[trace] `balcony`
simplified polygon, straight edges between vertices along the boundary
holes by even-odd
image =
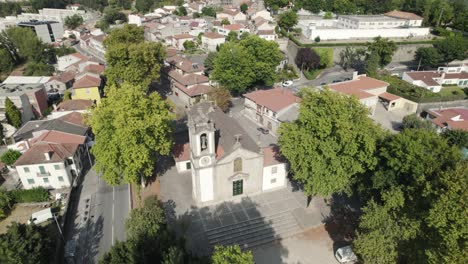
[[[52,175],[48,172],[37,172],[37,176],[40,177],[48,177]]]

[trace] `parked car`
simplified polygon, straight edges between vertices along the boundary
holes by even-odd
[[[336,259],[341,263],[353,263],[357,261],[357,257],[353,251],[351,246],[349,245],[344,247],[338,248],[335,254]]]
[[[293,83],[293,81],[289,80],[285,81],[283,81],[282,86],[284,87],[288,87],[292,85]]]
[[[29,224],[33,223],[35,224],[39,224],[49,220],[53,218],[51,208],[48,208],[34,213],[32,213],[31,218],[27,223]]]
[[[343,81],[341,80],[333,80],[332,83],[337,83]]]
[[[269,134],[269,130],[261,127],[260,127],[258,128],[257,129],[257,130],[264,134]]]
[[[322,86],[327,85],[327,83],[323,82],[319,85]]]

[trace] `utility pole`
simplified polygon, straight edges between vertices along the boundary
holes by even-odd
[[[60,226],[58,222],[55,214],[53,214],[54,219],[56,223],[62,239],[63,241],[64,243],[65,241],[65,240]]]
[[[441,11],[437,22],[437,26],[439,26],[440,25],[440,21],[445,7],[444,5],[441,9]]]
[[[422,58],[422,57],[421,57],[418,64],[417,70],[418,72],[421,64]]]

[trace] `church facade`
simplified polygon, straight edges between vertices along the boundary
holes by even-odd
[[[277,146],[260,147],[236,121],[208,102],[204,102],[193,106],[188,113],[189,143],[180,146],[180,150],[175,156],[178,172],[190,171],[192,180],[192,196],[197,204],[216,203],[262,192],[286,187],[287,166],[279,155]]]

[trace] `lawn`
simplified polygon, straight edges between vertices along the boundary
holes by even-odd
[[[457,86],[443,86],[440,92],[439,93],[441,97],[451,96],[458,95],[466,95],[464,89]]]
[[[303,71],[305,77],[309,80],[313,80],[325,69],[317,69],[315,70]]]

